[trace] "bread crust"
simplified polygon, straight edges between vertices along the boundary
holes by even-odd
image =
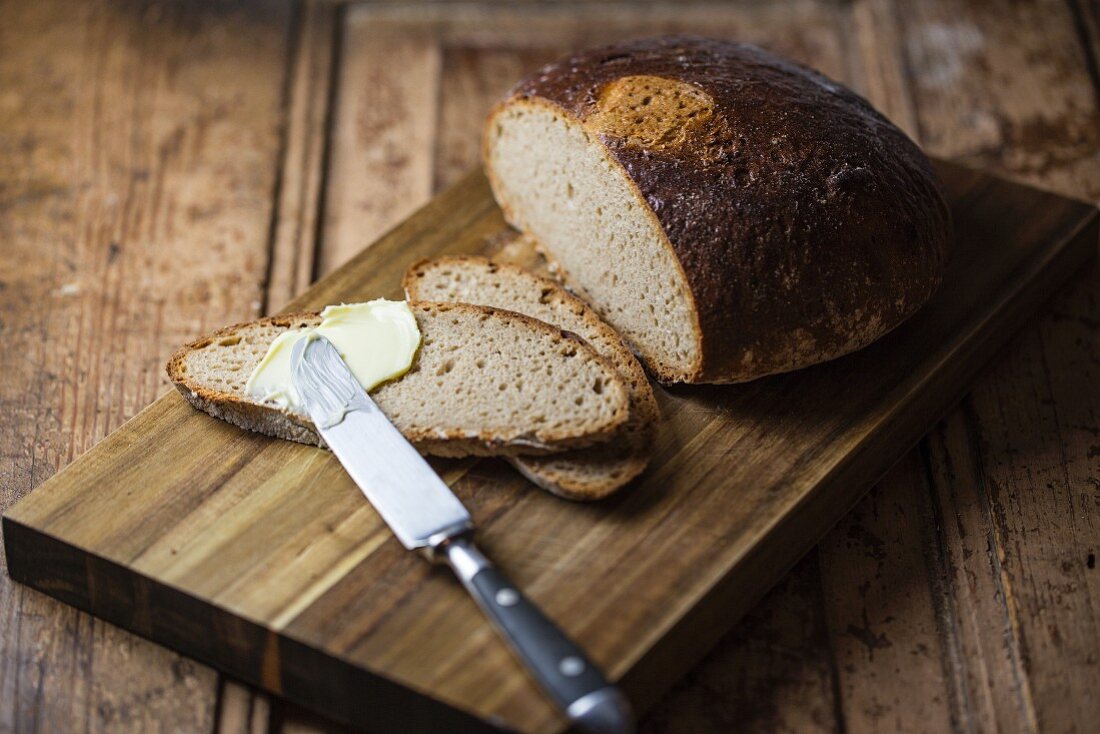
[[[737,382],[808,366],[862,348],[899,324],[923,305],[939,285],[948,255],[951,226],[946,200],[927,159],[909,138],[856,94],[820,74],[748,45],[689,36],[644,39],[580,52],[545,67],[519,83],[489,117],[484,146],[498,116],[515,105],[549,105],[583,128],[591,140],[598,141],[637,189],[639,204],[656,218],[680,264],[694,300],[702,348],[699,363],[685,374],[657,374],[664,381]],[[616,108],[628,94],[616,95],[622,87],[655,79],[655,84],[679,84],[706,125],[684,119],[668,130],[652,130],[627,119],[637,108]],[[494,191],[500,187],[485,156]]]
[[[219,339],[236,336],[241,329],[256,325],[273,325],[283,328],[315,325],[320,322],[320,312],[300,312],[274,316],[221,328],[178,349],[167,362],[166,371],[177,390],[195,408],[245,429],[288,440],[324,447],[324,443],[309,419],[274,405],[263,404],[200,384],[191,379],[184,368],[186,357],[193,350],[202,348]],[[423,453],[445,457],[543,455],[598,444],[612,437],[630,417],[629,400],[623,399],[621,407],[602,429],[580,435],[541,435],[534,432],[506,439],[488,432],[464,432],[429,429],[405,432],[406,438]],[[577,336],[521,314],[477,305],[421,302],[413,306],[415,312],[419,310],[437,311],[470,310],[492,314],[496,317],[525,322],[526,326],[575,343],[606,368],[610,384],[627,393],[625,382],[613,365]]]

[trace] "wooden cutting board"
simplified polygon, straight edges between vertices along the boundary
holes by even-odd
[[[947,277],[932,303],[902,327],[861,353],[797,373],[738,386],[658,388],[664,419],[650,470],[636,486],[601,505],[570,504],[535,489],[498,461],[432,461],[473,513],[486,551],[624,687],[641,710],[684,672],[963,394],[971,380],[1026,316],[1096,252],[1098,212],[1083,204],[940,163],[954,214],[958,240]],[[246,433],[191,409],[172,391],[10,509],[2,524],[10,574],[17,580],[335,718],[381,731],[445,731],[511,728],[534,732],[559,732],[564,726],[451,577],[402,549],[328,452]],[[530,255],[511,238],[480,174],[474,172],[289,306],[288,310],[397,294],[401,273],[415,259],[444,253],[489,252],[526,262]]]

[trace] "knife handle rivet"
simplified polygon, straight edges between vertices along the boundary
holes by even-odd
[[[494,597],[497,604],[503,607],[509,607],[515,605],[519,600],[519,595],[514,589],[508,588],[503,588],[496,592],[495,597]]]
[[[574,677],[580,675],[584,670],[585,666],[584,661],[577,657],[573,656],[567,656],[560,661],[559,666],[559,671],[564,675],[568,677]]]

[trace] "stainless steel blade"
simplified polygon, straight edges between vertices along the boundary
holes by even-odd
[[[327,444],[359,487],[405,547],[411,549],[427,546],[472,528],[471,516],[450,489],[382,412],[356,380],[331,342],[320,336],[298,341],[292,353],[293,381],[307,412]]]

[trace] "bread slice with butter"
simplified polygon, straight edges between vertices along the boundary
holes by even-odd
[[[485,305],[521,313],[577,334],[614,365],[628,385],[631,403],[630,418],[607,443],[543,457],[523,456],[508,458],[516,468],[538,486],[570,499],[593,500],[609,495],[638,476],[648,464],[659,416],[659,410],[649,381],[640,364],[615,331],[598,317],[594,311],[555,282],[514,266],[496,263],[482,257],[455,256],[417,262],[406,273],[403,285],[409,301],[460,302]]]
[[[378,406],[421,452],[441,456],[544,454],[591,445],[611,438],[629,418],[629,391],[618,371],[583,340],[526,316],[479,305],[418,303],[411,307],[423,339],[412,366],[405,375],[381,385],[371,393]],[[224,328],[180,348],[167,363],[168,376],[193,407],[249,430],[304,443],[322,445],[308,417],[251,396],[244,390],[250,375],[273,341],[288,330],[313,328],[321,322],[320,313],[311,312],[270,317]]]

